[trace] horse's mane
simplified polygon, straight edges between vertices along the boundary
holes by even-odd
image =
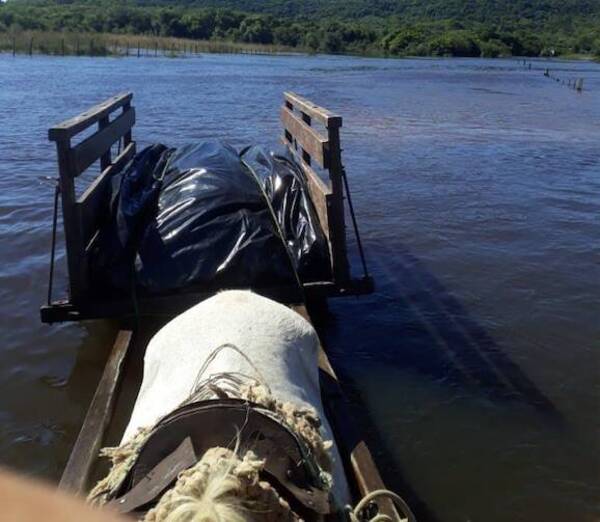
[[[237,448],[233,451],[222,448],[212,448],[206,452],[202,459],[193,467],[181,473],[174,487],[164,494],[156,506],[144,518],[144,522],[249,522],[256,519],[255,515],[268,513],[273,520],[296,520],[295,516],[288,505],[268,483],[259,481],[259,474],[265,463],[249,451],[241,459],[238,455]]]
[[[268,482],[260,480],[259,473],[264,469],[265,461],[258,458],[251,450],[241,456],[237,440],[234,448],[215,447],[208,450],[197,464],[181,473],[174,486],[163,495],[155,507],[145,515],[143,522],[248,522],[256,520],[267,521],[296,521],[299,517],[292,511],[287,503]],[[314,456],[321,471],[320,479],[327,489],[331,487],[331,463],[329,453],[331,442],[323,440],[320,431],[320,420],[314,410],[285,402],[277,401],[266,387],[258,383],[250,383],[241,386],[236,395],[251,402],[257,403],[270,410],[305,442]],[[95,486],[88,498],[90,502],[100,505],[105,504],[119,488],[134,463],[141,448],[153,430],[147,427],[141,430],[123,446],[103,449],[101,453],[112,460],[112,468],[108,475]],[[216,382],[211,381],[211,386],[216,386]]]

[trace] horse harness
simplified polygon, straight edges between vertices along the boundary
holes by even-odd
[[[155,427],[141,448],[135,462],[121,485],[114,494],[108,506],[122,513],[128,513],[140,517],[158,502],[163,493],[171,487],[181,472],[195,465],[208,449],[215,447],[232,447],[238,438],[240,450],[252,450],[257,457],[266,461],[260,477],[269,482],[288,503],[293,511],[305,520],[310,521],[337,519],[330,496],[320,478],[320,470],[309,447],[273,413],[260,405],[239,399],[225,398],[188,403],[180,407],[162,419]]]

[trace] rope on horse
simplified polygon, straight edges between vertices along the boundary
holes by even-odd
[[[363,511],[378,499],[383,498],[390,498],[405,516],[401,521],[416,522],[416,519],[409,506],[398,494],[386,489],[381,489],[370,492],[361,499],[354,509],[350,506],[346,507],[347,512],[350,522],[396,522],[389,516],[382,513],[377,513],[373,516],[365,515]]]

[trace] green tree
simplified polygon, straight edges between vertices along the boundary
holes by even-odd
[[[428,42],[429,54],[436,56],[476,57],[480,56],[481,52],[480,48],[476,40],[476,36],[471,32],[463,30],[456,30],[447,32],[435,37]]]

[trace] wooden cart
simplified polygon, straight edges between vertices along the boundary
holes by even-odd
[[[141,315],[167,315],[183,311],[192,304],[212,295],[201,288],[190,288],[185,291],[150,297],[141,297],[135,303],[129,298],[106,297],[95,292],[90,273],[90,256],[99,231],[101,216],[108,204],[110,180],[136,153],[136,144],[131,134],[136,120],[135,108],[132,104],[133,93],[125,93],[113,97],[77,116],[51,128],[48,138],[56,143],[58,156],[59,182],[66,246],[69,281],[69,297],[54,301],[49,294],[48,303],[41,308],[41,321],[49,323],[61,321],[103,318],[121,318],[134,313]],[[284,93],[285,100],[281,110],[283,129],[282,140],[288,147],[305,173],[310,194],[329,244],[333,276],[331,280],[307,283],[303,286],[306,297],[326,297],[370,293],[373,288],[372,280],[365,271],[361,278],[353,279],[350,274],[346,250],[345,201],[351,201],[344,197],[345,174],[341,159],[340,136],[342,118],[292,93]],[[101,173],[80,196],[76,196],[75,179],[99,161]],[[252,288],[257,292],[284,302],[290,302],[298,292],[280,287]],[[79,143],[74,144],[81,134],[89,131],[95,124],[98,129]],[[120,152],[114,159],[111,152],[118,143]],[[322,170],[325,180],[314,169]]]
[[[107,443],[107,433],[112,433],[113,444],[123,434],[114,428],[115,410],[122,410],[127,418],[140,385],[140,375],[127,369],[140,361],[152,333],[170,318],[209,295],[200,290],[140,300],[135,329],[128,325],[127,318],[133,313],[132,304],[126,301],[99,299],[92,292],[89,277],[89,253],[98,233],[101,212],[106,204],[110,179],[135,155],[136,147],[131,135],[136,115],[130,92],[114,97],[80,115],[50,129],[49,138],[57,145],[69,278],[69,299],[51,301],[40,310],[44,322],[116,317],[122,323],[94,396],[60,482],[60,487],[81,494],[87,493],[98,459],[99,449]],[[373,291],[372,279],[366,273],[359,279],[351,278],[346,251],[344,199],[344,171],[341,160],[340,137],[342,118],[292,93],[286,93],[281,112],[283,128],[282,141],[288,146],[305,173],[311,197],[329,243],[333,280],[306,284],[304,290],[307,298],[363,294]],[[320,347],[319,366],[323,399],[354,493],[360,496],[385,487],[367,446],[357,432],[337,378],[324,350]],[[101,173],[79,198],[75,193],[74,180],[96,161],[100,161]],[[284,302],[310,321],[305,303],[287,302],[281,289],[253,289]],[[76,135],[97,124],[97,131],[76,145],[72,144]],[[396,520],[401,520],[390,501],[382,501],[382,510]],[[110,149],[119,141],[122,145],[120,152],[113,160]],[[329,179],[322,180],[316,169],[321,169]],[[160,319],[149,317],[160,314]]]

